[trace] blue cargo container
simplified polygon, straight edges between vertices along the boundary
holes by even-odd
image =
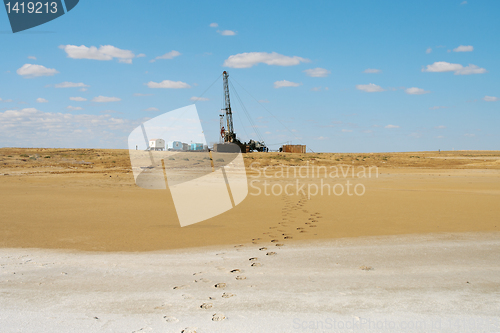
[[[191,151],[203,151],[204,148],[204,144],[202,143],[191,143],[190,148]]]
[[[178,141],[170,141],[169,143],[168,141],[167,148],[169,150],[179,151],[183,150],[183,146],[182,142]]]

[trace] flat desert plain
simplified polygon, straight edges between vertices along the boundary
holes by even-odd
[[[311,153],[305,154],[251,153],[244,156],[250,192],[245,200],[231,210],[202,222],[180,228],[170,190],[149,190],[136,187],[127,150],[71,149],[31,149],[1,148],[0,156],[0,332],[43,332],[48,331],[105,332],[337,332],[410,331],[415,332],[500,331],[500,151],[460,151],[393,153]]]

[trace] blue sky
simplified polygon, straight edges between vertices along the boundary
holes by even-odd
[[[72,11],[55,20],[24,32],[11,34],[6,12],[0,13],[0,146],[127,148],[127,135],[140,123],[163,113],[195,103],[205,126],[218,127],[218,116],[222,101],[222,82],[220,78],[202,97],[209,100],[195,100],[226,70],[260,134],[273,150],[286,141],[305,144],[313,150],[323,152],[360,152],[476,149],[499,149],[500,97],[499,24],[500,2],[492,1],[261,1],[241,2],[229,1],[189,2],[112,0],[100,1],[82,1]],[[244,140],[259,138],[233,94],[232,99],[236,133]]]

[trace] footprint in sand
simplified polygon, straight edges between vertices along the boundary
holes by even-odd
[[[170,316],[164,316],[163,318],[167,321],[165,322],[174,323],[175,323],[179,321],[177,318]]]
[[[221,313],[217,313],[213,315],[212,320],[213,321],[221,321],[227,318]]]
[[[253,267],[258,267],[262,266],[262,264],[257,262],[255,262],[250,265]]]
[[[299,227],[297,228],[295,229],[297,230],[303,230],[304,228]]]
[[[291,239],[294,237],[289,236],[285,236],[284,239]]]
[[[196,328],[189,327],[184,329],[180,332],[183,333],[197,333],[196,330]]]
[[[235,248],[242,247],[244,246],[240,244],[241,245],[236,245],[234,246]]]
[[[248,259],[250,260],[248,261],[254,261],[258,259],[257,257],[253,257]]]
[[[213,304],[211,303],[202,303],[204,304],[200,305],[200,308],[205,309],[209,309],[213,308]]]
[[[206,282],[211,282],[211,281],[205,278],[200,278],[202,279],[194,280],[195,283],[200,282],[204,282],[208,283]]]
[[[178,286],[174,286],[173,289],[175,290],[180,289],[184,289],[190,287],[187,285],[182,285]]]
[[[231,273],[241,273],[241,270],[239,269],[234,269],[229,272]]]
[[[244,276],[236,276],[236,280],[244,280],[247,278]]]
[[[195,272],[197,273],[193,273],[193,275],[199,275],[205,273],[203,272]]]
[[[273,255],[277,255],[277,253],[275,252],[268,252],[265,254],[269,256]]]
[[[280,240],[274,239],[270,241],[272,242],[275,243],[273,242],[278,242]]]
[[[309,225],[309,227],[317,227],[317,225]]]
[[[193,296],[192,296],[188,294],[182,294],[182,297],[185,299],[193,299]]]
[[[306,233],[308,231],[302,230],[301,229],[300,233]]]
[[[224,298],[229,298],[237,295],[230,293],[223,293],[222,296]]]
[[[279,247],[284,246],[284,244],[277,244],[275,245]]]
[[[268,249],[265,247],[259,248],[260,251],[263,251]]]
[[[215,288],[222,289],[226,287],[228,285],[225,283],[218,283],[214,285]]]

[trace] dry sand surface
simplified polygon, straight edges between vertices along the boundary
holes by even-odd
[[[425,152],[373,154],[312,154],[254,153],[244,155],[250,189],[248,197],[232,210],[205,221],[180,228],[169,190],[146,190],[135,186],[127,150],[53,149],[5,149],[0,149],[0,332],[404,332],[500,332],[500,326],[500,204],[500,151]]]
[[[61,149],[24,149],[2,148],[0,152],[0,247],[24,247],[74,249],[96,251],[147,251],[226,244],[257,243],[273,239],[280,243],[298,240],[398,234],[485,231],[498,231],[500,227],[500,151],[431,152],[368,154],[312,154],[254,153],[244,155],[249,181],[253,181],[248,197],[232,210],[200,223],[180,228],[169,190],[146,190],[135,186],[127,150]],[[322,181],[331,187],[337,184],[347,190],[347,182],[364,185],[365,192],[363,196],[353,195],[310,195],[295,191],[297,180],[306,187],[310,184],[320,185]],[[334,178],[320,172],[320,176],[305,174],[306,170],[322,170],[320,166],[341,168],[359,171],[364,167],[377,166],[378,176],[353,178],[351,173]],[[288,190],[295,195],[264,195],[265,180],[269,186],[276,185],[275,192],[289,184]],[[278,173],[283,165],[293,169],[301,167],[304,177],[290,175],[286,177]],[[267,179],[264,174],[255,179],[265,166]]]
[[[395,236],[338,239],[334,241],[313,241],[295,242],[276,248],[268,241],[265,246],[250,244],[239,246],[223,246],[141,253],[85,252],[66,250],[0,249],[0,331],[29,333],[48,332],[242,332],[288,332],[498,332],[500,328],[500,269],[498,262],[500,238],[487,233],[461,233],[454,234]]]

